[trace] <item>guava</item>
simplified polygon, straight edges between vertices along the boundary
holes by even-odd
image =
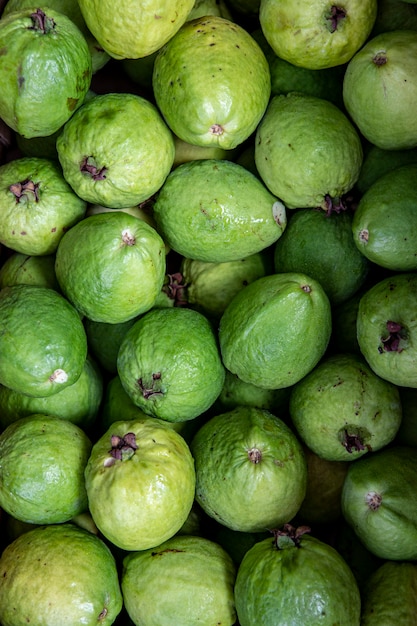
[[[0,574],[2,582],[0,586],[0,619],[3,626],[20,626],[31,623],[66,626],[81,624],[88,626],[110,626],[122,610],[123,602],[115,559],[109,548],[102,539],[74,524],[65,523],[41,526],[24,533],[7,546],[0,558]]]
[[[413,562],[386,561],[370,576],[363,595],[361,625],[366,626],[390,626],[395,622],[399,624],[413,623],[417,610],[416,594],[417,580],[417,564]]]
[[[99,418],[97,421],[97,431],[100,436],[106,432],[114,422],[122,420],[126,421],[132,419],[142,419],[148,417],[142,410],[133,403],[121,384],[120,378],[117,374],[108,380],[104,388],[101,408]]]
[[[221,392],[217,400],[216,405],[224,411],[233,409],[241,405],[250,406],[268,410],[279,415],[284,415],[287,411],[290,392],[291,388],[273,389],[266,389],[243,381],[237,376],[226,369],[226,374],[224,384]]]
[[[320,282],[333,306],[337,305],[349,299],[364,283],[369,271],[369,262],[356,245],[352,232],[352,223],[354,214],[348,210],[328,215],[323,210],[301,209],[292,214],[285,231],[274,246],[274,262],[275,272],[303,272]]]
[[[378,6],[376,19],[370,37],[389,31],[402,29],[411,30],[417,30],[417,7],[409,0],[378,0]]]
[[[329,348],[334,352],[338,353],[348,353],[361,354],[357,338],[357,316],[360,299],[370,285],[366,284],[346,301],[332,308],[332,331]]]
[[[357,321],[357,339],[361,353],[377,375],[395,385],[417,388],[417,365],[415,312],[417,304],[417,274],[413,272],[405,272],[398,274],[394,273],[374,283],[361,297],[358,308]]]
[[[169,539],[177,533],[187,518],[194,500],[195,486],[195,474],[194,461],[188,445],[181,435],[160,419],[148,418],[114,422],[110,427],[94,444],[85,471],[85,481],[90,511],[95,523],[105,538],[123,550],[134,551],[152,548]]]
[[[346,111],[364,138],[377,147],[389,150],[409,149],[417,147],[417,122],[412,113],[417,94],[417,32],[410,30],[396,30],[379,34],[370,39],[349,61],[343,78],[343,98]]]
[[[244,382],[268,389],[278,389],[292,386],[312,370],[325,353],[331,334],[331,308],[329,300],[320,283],[304,273],[279,273],[259,278],[236,294],[225,310],[219,322],[219,341],[224,366]]]
[[[0,214],[0,242],[17,252],[29,255],[49,255],[55,253],[59,242],[65,232],[84,217],[88,205],[72,189],[66,181],[58,164],[52,160],[33,157],[22,157],[11,161],[0,166],[0,192],[2,196]]]
[[[177,166],[192,160],[196,160],[208,158],[213,159],[225,159],[234,160],[231,159],[233,151],[216,146],[197,146],[181,139],[178,137],[174,136],[175,152],[173,167],[177,167]]]
[[[367,40],[375,21],[377,12],[377,0],[344,0],[336,4],[330,1],[311,0],[295,3],[291,0],[261,0],[259,14],[260,25],[267,40],[277,55],[296,65],[315,70],[329,68],[347,63]]]
[[[342,491],[342,510],[343,516],[366,548],[380,558],[394,561],[413,560],[417,559],[417,508],[416,504],[417,466],[417,449],[406,446],[393,445],[384,448],[349,465]]]
[[[126,611],[136,626],[170,626],[177,623],[183,626],[193,626],[197,623],[206,626],[217,624],[228,626],[235,624],[236,616],[233,590],[236,573],[236,568],[230,556],[219,544],[205,537],[177,535],[158,546],[150,549],[129,554],[123,560],[123,568],[121,578],[121,585]]]
[[[18,419],[2,431],[0,438],[0,506],[11,515],[22,521],[37,524],[46,524],[63,523],[87,509],[87,495],[84,482],[84,470],[90,454],[92,444],[89,438],[81,428],[69,421],[52,415],[45,415],[37,413]]]
[[[195,462],[196,480],[196,500],[207,515],[228,528],[244,532],[261,532],[289,522],[297,512],[305,496],[307,477],[307,465],[300,442],[283,420],[266,410],[240,405],[233,410],[213,416],[198,429],[190,445]]]
[[[353,574],[346,562],[331,545],[309,534],[309,527],[303,526],[296,528],[288,524],[282,528],[274,530],[274,537],[260,541],[247,551],[238,569],[235,586],[235,599],[238,618],[240,626],[252,626],[258,623],[268,626],[294,626],[317,625],[333,626],[337,624],[341,626],[359,626],[361,606],[360,592]]]
[[[0,24],[0,47],[3,51],[0,60],[0,82],[2,86],[0,97],[0,117],[15,131],[26,138],[51,135],[61,128],[81,105],[90,86],[92,75],[92,66],[91,55],[84,36],[72,20],[66,15],[53,9],[46,8],[46,12],[40,8],[34,9],[33,7],[12,12],[2,18]]]
[[[148,1],[142,0],[139,4],[124,0],[117,5],[117,11],[114,10],[114,3],[109,0],[79,0],[79,7],[89,30],[106,52],[115,59],[133,58],[139,58],[147,56],[158,50],[175,34],[185,21],[193,6],[195,0],[177,0],[174,4],[168,0]]]
[[[30,396],[43,397],[52,395],[75,383],[82,373],[87,355],[87,338],[81,319],[75,308],[60,294],[52,289],[33,285],[19,284],[3,288],[0,292],[0,384]]]
[[[180,422],[192,419],[209,409],[219,395],[223,385],[225,373],[218,346],[217,335],[209,321],[203,314],[188,308],[176,308],[154,308],[140,317],[124,336],[120,346],[117,361],[117,367],[121,382],[132,401],[148,415],[172,422]]]
[[[17,284],[30,284],[50,288],[59,291],[59,287],[55,273],[55,254],[38,256],[29,255],[17,252],[12,252],[3,263],[0,268],[0,289]]]
[[[172,135],[154,104],[143,97],[132,93],[107,93],[97,95],[86,101],[65,125],[56,142],[57,151],[64,177],[78,195],[90,203],[103,205],[112,208],[120,208],[129,207],[147,200],[161,187],[173,164],[175,149]]]
[[[401,445],[407,445],[417,448],[417,430],[416,426],[417,422],[417,389],[415,388],[399,387],[400,397],[402,408],[402,420],[394,442]]]
[[[56,252],[55,273],[62,292],[80,313],[93,321],[113,324],[122,323],[138,316],[151,308],[160,292],[164,281],[166,265],[164,243],[157,231],[142,220],[124,212],[112,212],[93,215],[82,220],[65,233],[60,242]]]
[[[216,146],[226,149],[232,149],[242,144],[254,132],[264,113],[269,100],[271,87],[269,65],[261,48],[248,31],[234,21],[218,16],[205,16],[186,22],[172,38],[161,48],[154,62],[152,86],[156,103],[168,125],[180,139],[199,146]]]
[[[180,255],[188,258],[211,263],[235,261],[262,251],[277,241],[285,229],[287,221],[285,207],[265,186],[258,178],[242,166],[229,160],[202,159],[182,164],[170,173],[158,193],[153,208],[153,212],[158,231],[171,248]]]
[[[417,148],[412,149],[392,150],[383,149],[371,144],[366,149],[359,177],[355,185],[355,187],[361,197],[366,192],[373,183],[385,174],[402,165],[417,164]]]
[[[187,17],[187,21],[192,20],[197,18],[211,15],[215,15],[231,20],[233,19],[232,15],[229,9],[228,3],[223,0],[195,0],[193,7]]]
[[[97,322],[87,318],[83,320],[88,342],[89,349],[102,369],[106,372],[112,374],[117,374],[117,358],[121,342],[127,332],[140,316],[136,316],[124,322],[116,323]]]
[[[290,209],[303,208],[321,208],[327,212],[343,210],[344,206],[344,197],[353,187],[359,175],[363,157],[363,150],[359,134],[345,113],[330,101],[301,93],[292,92],[286,95],[275,96],[271,99],[266,112],[257,129],[255,137],[255,163],[260,176],[268,189]]]
[[[352,229],[354,242],[361,254],[374,264],[393,271],[404,272],[417,270],[417,214],[416,210],[417,200],[417,191],[414,183],[417,176],[417,162],[401,166],[380,176],[360,198],[352,222]]]

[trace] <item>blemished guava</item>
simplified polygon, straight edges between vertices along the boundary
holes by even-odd
[[[194,461],[188,445],[182,437],[164,421],[150,417],[142,419],[122,420],[113,423],[109,428],[94,444],[85,471],[85,481],[90,511],[96,525],[103,535],[116,546],[127,551],[145,550],[156,546],[174,536],[185,522],[194,502],[195,484],[195,472]]]
[[[148,56],[163,46],[178,30],[185,22],[194,4],[194,0],[176,0],[175,4],[167,0],[142,0],[138,3],[133,3],[128,0],[123,0],[117,4],[117,11],[114,10],[114,3],[110,0],[80,0],[79,5],[87,27],[105,51],[112,57],[119,60],[127,58],[132,59]]]
[[[362,357],[349,353],[340,353],[327,356],[305,377],[292,387],[289,406],[291,419],[299,436],[311,450],[321,457],[330,461],[352,461],[382,448],[393,441],[401,424],[402,410],[398,387],[377,376]]]
[[[373,554],[382,559],[397,561],[415,560],[417,556],[417,500],[416,496],[417,474],[417,449],[406,446],[393,445],[384,448],[371,455],[366,456],[349,465],[342,491],[341,503],[343,516],[366,548]]]
[[[377,0],[344,0],[336,5],[330,0],[305,0],[295,3],[291,0],[261,0],[259,12],[260,25],[267,40],[277,55],[291,63],[314,70],[329,68],[347,63],[366,41],[375,22],[377,11]]]
[[[274,530],[274,537],[260,541],[247,551],[238,569],[235,586],[235,599],[238,618],[240,626],[253,626],[258,623],[267,626],[320,626],[359,626],[360,622],[361,603],[360,592],[352,571],[341,555],[329,544],[309,534],[309,528],[304,526],[296,528],[287,524],[284,528]]]
[[[325,99],[301,93],[293,92],[286,95],[273,96],[269,104],[267,110],[256,131],[255,140],[255,163],[260,176],[268,189],[290,209],[303,208],[321,208],[328,212],[343,209],[343,198],[353,187],[359,175],[363,157],[361,139],[356,129],[344,112],[331,102]]]
[[[229,411],[213,416],[198,429],[190,445],[195,462],[196,480],[196,500],[207,514],[221,524],[231,529],[246,532],[259,532],[280,526],[290,521],[299,509],[306,493],[307,469],[305,457],[300,443],[288,426],[278,417],[266,410],[247,406],[239,406]]]
[[[33,285],[19,284],[3,288],[0,292],[0,384],[22,393],[38,397],[50,396],[75,383],[83,371],[88,348],[86,334],[78,312],[62,295],[50,288]]]
[[[404,29],[382,33],[370,39],[353,57],[348,63],[343,80],[343,98],[346,111],[365,139],[379,148],[390,150],[409,149],[417,146],[417,120],[411,112],[417,96],[417,31]]]
[[[158,193],[153,208],[153,213],[159,233],[173,250],[185,257],[201,261],[217,263],[238,260],[261,251],[277,241],[285,229],[287,221],[285,206],[266,187],[257,177],[241,165],[229,160],[202,159],[182,164],[170,173]]]
[[[64,177],[78,195],[89,203],[102,205],[114,209],[134,206],[150,198],[162,185],[172,166],[175,152],[173,136],[154,104],[142,96],[130,93],[105,93],[96,95],[86,101],[64,126],[56,142],[57,151]]]
[[[56,252],[55,273],[62,292],[80,313],[93,321],[107,323],[123,323],[149,310],[154,304],[161,290],[165,276],[166,263],[164,242],[156,230],[144,221],[124,212],[115,211],[92,215],[80,221],[64,234]]]
[[[17,284],[30,284],[44,287],[48,287],[59,291],[59,287],[55,273],[55,254],[48,255],[36,256],[16,252],[12,252],[4,261],[0,268],[0,289]]]
[[[199,146],[216,146],[226,149],[232,149],[242,144],[255,130],[264,113],[268,103],[271,89],[269,65],[261,48],[247,30],[234,21],[218,16],[205,16],[186,22],[178,31],[160,50],[154,62],[152,85],[156,103],[168,125],[180,139]]]
[[[395,622],[402,624],[413,623],[417,610],[416,595],[415,591],[417,584],[417,564],[412,562],[385,561],[371,575],[367,582],[363,596],[361,625],[366,626],[389,626]]]
[[[236,294],[225,310],[219,322],[219,339],[221,354],[225,367],[244,381],[266,389],[276,389],[292,386],[312,370],[325,353],[331,334],[331,308],[329,300],[321,284],[304,273],[279,273],[259,278]]]
[[[417,270],[417,190],[414,184],[417,176],[417,162],[398,167],[380,176],[359,200],[352,222],[352,229],[354,242],[361,254],[374,264],[393,271],[404,272]]]
[[[117,361],[117,369],[123,386],[133,402],[147,414],[171,422],[181,422],[196,418],[210,408],[221,392],[225,376],[225,369],[222,362],[216,333],[208,319],[201,313],[188,308],[170,307],[152,309],[139,318],[124,336],[120,346]]]
[[[201,536],[177,535],[158,546],[150,549],[129,554],[124,558],[121,579],[121,585],[126,611],[136,626],[170,626],[175,623],[184,626],[194,626],[198,623],[202,626],[211,626],[216,623],[225,626],[232,626],[236,620],[236,615],[233,590],[236,574],[236,568],[229,554],[216,542]]]
[[[94,534],[71,523],[41,525],[24,533],[18,537],[6,547],[0,558],[0,574],[2,582],[0,586],[0,619],[3,626],[16,626],[30,623],[66,626],[81,624],[88,626],[111,626],[122,609],[123,601],[115,558],[103,540]]]
[[[417,363],[415,314],[417,303],[417,274],[413,272],[394,273],[372,285],[361,297],[358,308],[356,327],[358,344],[361,352],[370,366],[378,376],[398,386],[417,388]]]
[[[77,195],[66,181],[58,164],[52,160],[32,157],[22,157],[11,161],[0,166],[0,189],[1,197],[0,220],[0,242],[16,252],[31,255],[49,255],[55,253],[59,242],[65,232],[84,217],[88,204]]]
[[[2,86],[0,97],[0,116],[14,131],[27,138],[51,135],[60,129],[81,105],[90,86],[92,75],[92,63],[90,51],[84,36],[76,25],[67,15],[50,8],[45,9],[32,7],[12,12],[2,18],[0,24],[0,47],[3,51],[0,60],[0,82]]]
[[[22,521],[35,524],[50,524],[67,522],[87,509],[87,494],[84,481],[84,470],[90,454],[92,445],[89,438],[81,428],[67,420],[55,416],[36,413],[16,420],[0,433],[0,507],[14,517]]]

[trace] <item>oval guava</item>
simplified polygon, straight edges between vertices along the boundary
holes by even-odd
[[[17,284],[30,284],[44,287],[48,287],[59,291],[59,287],[55,273],[55,255],[34,256],[16,252],[11,252],[4,261],[0,268],[0,289]]]
[[[395,622],[399,624],[410,624],[414,621],[417,610],[416,592],[417,582],[417,564],[412,562],[385,561],[371,575],[367,582],[363,596],[361,626],[390,626]]]

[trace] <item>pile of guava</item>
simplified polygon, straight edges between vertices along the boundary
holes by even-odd
[[[417,56],[417,2],[413,0],[177,0],[43,0],[3,0],[0,11],[0,626],[387,626],[416,624],[417,548]]]

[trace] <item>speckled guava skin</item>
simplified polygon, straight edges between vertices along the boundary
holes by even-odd
[[[0,58],[0,80],[2,87],[0,94],[0,117],[15,131],[27,138],[47,136],[59,130],[81,105],[90,86],[92,75],[92,64],[91,55],[84,36],[70,18],[58,11],[49,8],[45,11],[31,8],[12,12],[1,19],[0,26],[0,47],[3,52]]]

